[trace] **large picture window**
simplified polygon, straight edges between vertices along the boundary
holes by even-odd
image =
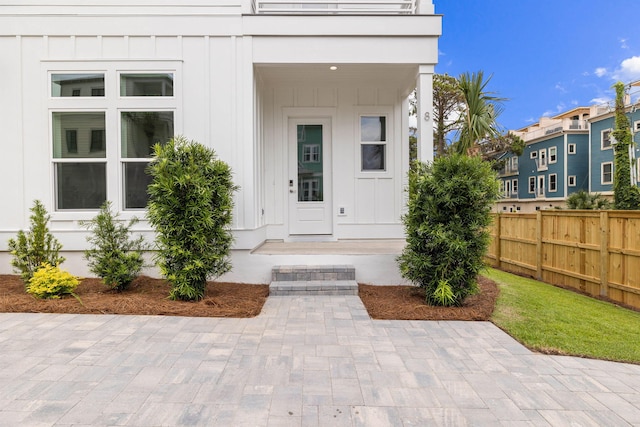
[[[57,211],[82,210],[97,210],[107,200],[111,200],[120,210],[145,209],[148,199],[147,188],[151,180],[146,171],[153,152],[153,146],[158,143],[163,144],[173,137],[175,132],[175,121],[174,72],[119,72],[113,65],[110,70],[98,73],[73,72],[69,73],[55,72],[50,73],[52,140],[52,155],[54,179],[55,207]],[[104,92],[109,86],[117,90]]]

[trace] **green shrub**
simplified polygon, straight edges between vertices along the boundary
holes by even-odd
[[[63,295],[72,295],[79,283],[78,279],[66,271],[61,270],[59,267],[51,265],[47,263],[43,263],[39,269],[35,271],[28,284],[27,292],[38,298],[47,299],[58,299]]]
[[[217,158],[214,151],[194,141],[188,141],[182,137],[177,137],[164,145],[156,144],[154,148],[154,157],[148,169],[153,180],[148,189],[150,197],[147,216],[157,234],[157,261],[163,275],[171,284],[170,298],[182,300],[200,300],[204,295],[207,279],[217,277],[231,270],[230,251],[233,240],[230,228],[232,219],[233,193],[237,188],[233,185],[231,169],[227,164]]]
[[[602,210],[611,209],[612,205],[611,202],[598,193],[589,193],[584,190],[579,190],[579,191],[571,194],[566,201],[568,209],[593,210]]]
[[[407,241],[407,245],[397,260],[403,277],[425,289],[427,302],[434,305],[460,305],[467,296],[477,291],[477,274],[484,265],[483,259],[490,240],[487,226],[491,223],[490,210],[499,196],[499,184],[491,165],[478,157],[468,157],[460,154],[437,158],[432,164],[417,163],[415,169],[409,173],[409,190],[408,211],[403,217]]]
[[[138,219],[134,217],[126,223],[118,221],[118,214],[113,214],[111,210],[111,204],[108,200],[102,206],[97,216],[92,221],[80,222],[93,234],[86,239],[91,245],[91,249],[85,250],[84,255],[87,260],[91,272],[98,276],[110,288],[120,291],[126,289],[129,285],[139,274],[144,265],[144,260],[142,252],[145,248],[144,239],[141,235],[136,239],[131,239],[131,227],[137,223]]]
[[[45,207],[39,200],[35,200],[33,207],[29,210],[33,213],[30,217],[30,227],[29,232],[19,231],[16,239],[9,239],[8,244],[8,249],[13,257],[11,264],[17,272],[20,272],[21,277],[26,286],[36,270],[44,263],[56,266],[64,262],[65,258],[58,255],[62,246],[50,232],[47,225],[50,218]]]

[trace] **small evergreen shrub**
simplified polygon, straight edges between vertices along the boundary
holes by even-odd
[[[409,188],[408,211],[403,217],[407,244],[398,259],[401,275],[425,289],[427,303],[434,305],[460,305],[467,296],[477,291],[477,275],[484,265],[483,259],[491,239],[487,228],[491,221],[490,211],[499,196],[499,183],[491,165],[480,158],[456,154],[449,156],[436,158],[432,164],[416,163],[415,169],[409,172]]]
[[[59,267],[51,265],[47,263],[43,263],[39,269],[35,271],[28,284],[27,292],[37,298],[46,299],[58,299],[63,295],[71,295],[75,296],[74,292],[79,283],[78,279],[66,271],[61,270]]]
[[[611,202],[599,193],[589,193],[584,190],[579,190],[579,191],[571,194],[566,201],[568,209],[591,210],[604,210],[613,208]]]
[[[49,231],[48,224],[50,218],[45,207],[39,200],[35,200],[33,207],[29,210],[33,213],[30,217],[30,229],[26,233],[21,230],[18,233],[16,239],[9,239],[8,244],[8,249],[13,257],[11,264],[16,272],[20,273],[22,279],[26,286],[36,270],[38,270],[43,263],[47,263],[52,266],[56,266],[64,262],[65,258],[58,255],[62,246]]]
[[[163,275],[171,284],[170,298],[176,300],[199,300],[203,298],[207,279],[217,277],[231,270],[230,253],[233,238],[230,227],[232,221],[233,193],[237,188],[232,181],[232,172],[228,165],[217,158],[214,151],[194,141],[189,141],[182,137],[176,137],[163,145],[155,144],[154,157],[148,170],[152,178],[149,188],[148,219],[156,231],[157,261]]]
[[[80,223],[92,233],[86,240],[91,244],[91,248],[85,251],[84,255],[87,260],[91,272],[102,279],[103,283],[109,287],[118,291],[125,290],[129,285],[139,274],[144,265],[144,260],[142,252],[145,248],[144,238],[141,236],[135,239],[131,238],[131,227],[140,220],[133,218],[126,223],[118,220],[118,214],[113,214],[111,210],[111,204],[108,200],[102,205],[99,213],[93,220]]]

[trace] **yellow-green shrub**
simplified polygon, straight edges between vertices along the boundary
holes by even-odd
[[[57,266],[53,266],[47,263],[43,263],[41,267],[34,273],[28,284],[27,292],[38,298],[44,298],[57,299],[66,294],[72,295],[79,283],[79,279],[67,272],[62,270]]]

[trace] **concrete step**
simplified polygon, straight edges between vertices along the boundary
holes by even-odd
[[[297,281],[342,281],[355,280],[355,267],[351,265],[307,265],[285,266],[281,265],[272,267],[272,281],[278,282]]]
[[[269,295],[278,296],[313,295],[358,295],[358,283],[354,280],[315,280],[301,281],[289,280],[287,281],[272,281],[269,288]]]

